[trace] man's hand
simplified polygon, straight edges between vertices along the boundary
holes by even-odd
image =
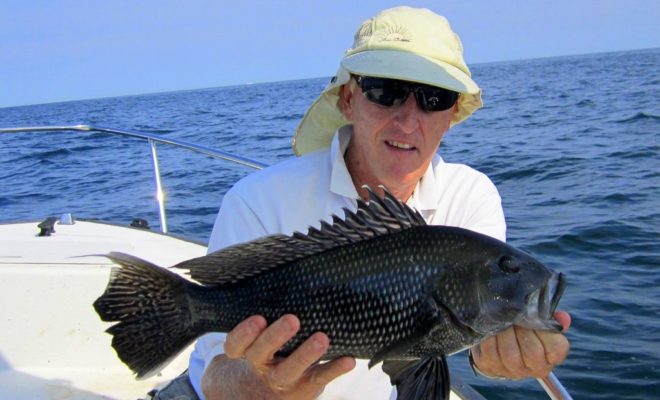
[[[263,317],[255,316],[248,318],[235,327],[227,336],[224,348],[225,355],[217,356],[207,368],[202,379],[202,390],[207,400],[274,399],[315,399],[321,394],[327,384],[339,376],[352,370],[356,361],[350,357],[342,357],[326,363],[316,363],[329,348],[329,339],[325,334],[318,332],[312,335],[289,356],[285,358],[276,358],[275,353],[298,332],[300,325],[298,318],[292,315],[285,315],[269,326]]]
[[[473,359],[478,370],[488,376],[518,379],[529,377],[541,378],[547,376],[555,366],[563,362],[569,352],[569,343],[566,337],[561,333],[554,333],[523,328],[515,326],[507,329],[494,336],[488,338],[471,349]],[[565,312],[555,312],[554,317],[563,327],[562,332],[566,332],[570,326],[571,320],[570,315]]]

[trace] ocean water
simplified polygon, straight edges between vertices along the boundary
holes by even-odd
[[[447,161],[466,163],[488,174],[500,190],[507,219],[509,243],[531,252],[568,277],[568,288],[559,306],[572,314],[571,355],[555,372],[575,399],[659,399],[660,393],[660,49],[473,65],[474,79],[483,87],[485,108],[447,134],[439,152]],[[324,86],[328,78],[313,79],[39,105],[0,109],[0,127],[80,123],[148,132],[190,141],[273,164],[292,155],[290,141],[292,132],[308,106]],[[0,222],[30,220],[70,212],[79,217],[129,224],[134,217],[146,218],[155,230],[159,226],[147,143],[100,134],[50,132],[0,135]],[[204,242],[208,238],[221,198],[232,183],[252,170],[159,145],[161,171],[166,192],[170,232]],[[450,368],[490,399],[546,398],[536,381],[502,382],[473,377],[462,354],[451,357]]]

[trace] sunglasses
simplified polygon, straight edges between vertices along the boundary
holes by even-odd
[[[456,103],[459,94],[453,91],[437,87],[415,83],[392,79],[363,76],[354,76],[365,97],[372,102],[387,107],[398,106],[404,103],[411,92],[414,93],[417,104],[421,109],[428,112],[435,111],[441,111],[449,109]]]

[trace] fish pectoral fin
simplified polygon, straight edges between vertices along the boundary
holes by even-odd
[[[398,359],[405,358],[408,351],[412,346],[420,340],[423,335],[421,333],[394,343],[378,351],[369,361],[368,366],[370,368],[382,361],[392,359]]]
[[[450,383],[448,365],[444,356],[430,356],[421,359],[412,361],[406,360],[386,360],[382,367],[383,371],[389,375],[391,383],[397,387],[397,400],[441,400],[449,399]]]

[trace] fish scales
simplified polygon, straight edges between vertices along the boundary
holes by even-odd
[[[563,291],[564,278],[525,253],[493,238],[464,229],[442,226],[427,226],[419,214],[386,192],[382,199],[369,190],[370,203],[358,201],[358,211],[347,211],[344,220],[333,215],[332,224],[321,223],[321,229],[311,228],[307,234],[272,235],[181,263],[174,267],[188,270],[194,282],[148,262],[126,254],[112,253],[108,256],[121,266],[113,269],[106,291],[93,304],[103,321],[117,322],[106,331],[113,335],[112,344],[120,358],[141,378],[153,375],[197,337],[208,332],[227,332],[247,317],[260,313],[271,323],[289,312],[301,320],[301,329],[278,353],[287,356],[313,333],[319,331],[328,334],[331,343],[324,360],[346,355],[370,360],[369,367],[383,361],[382,367],[398,390],[400,400],[423,398],[447,398],[450,384],[445,356],[461,350],[514,324],[557,332],[561,326],[551,318]]]
[[[325,332],[332,340],[327,357],[332,359],[338,355],[353,354],[363,358],[371,358],[380,348],[413,333],[415,321],[412,317],[418,312],[420,301],[431,292],[433,279],[441,269],[438,259],[410,249],[412,244],[441,238],[425,228],[421,227],[335,249],[294,262],[252,278],[248,284],[229,289],[218,298],[213,297],[219,292],[203,291],[199,303],[209,304],[203,310],[205,322],[220,317],[212,324],[201,328],[213,331],[235,325],[249,316],[261,313],[270,323],[286,313],[297,315],[301,321],[301,331],[280,351],[284,355],[288,354],[310,335],[317,331]]]

